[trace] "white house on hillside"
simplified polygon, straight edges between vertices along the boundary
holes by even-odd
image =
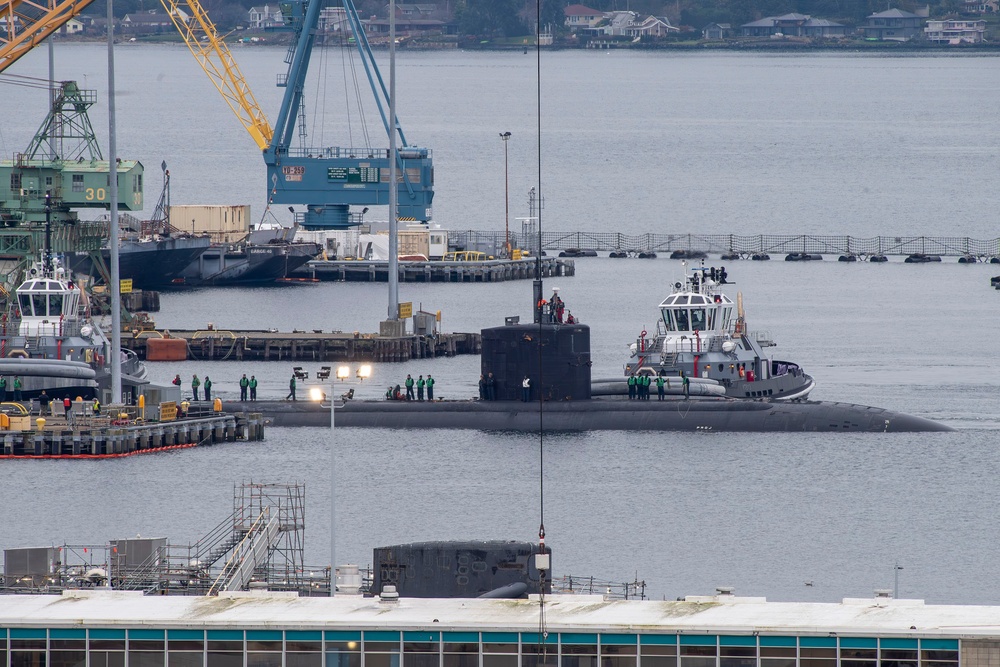
[[[284,25],[284,22],[278,5],[273,6],[266,4],[262,6],[251,7],[248,13],[248,28],[253,29],[262,29]]]
[[[928,20],[924,31],[926,39],[931,42],[942,44],[980,43],[985,41],[986,22],[982,20]]]

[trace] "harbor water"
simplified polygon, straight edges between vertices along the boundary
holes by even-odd
[[[557,573],[646,582],[655,598],[713,592],[718,584],[777,600],[838,600],[892,587],[894,562],[900,563],[900,595],[934,602],[994,603],[1000,596],[992,552],[998,538],[998,370],[994,352],[1000,294],[989,287],[991,265],[838,263],[726,262],[745,301],[750,331],[769,331],[775,357],[799,362],[818,382],[812,398],[875,405],[945,421],[955,433],[872,435],[823,434],[599,433],[553,435],[544,438],[544,522]],[[543,63],[543,180],[546,228],[628,232],[807,233],[997,236],[993,216],[1000,130],[984,110],[1000,108],[995,57],[891,57],[850,55],[636,54],[552,53]],[[336,561],[368,564],[373,546],[436,539],[533,539],[539,523],[540,438],[529,435],[456,431],[401,432],[343,429],[268,429],[266,442],[222,445],[114,461],[5,461],[0,467],[0,548],[100,542],[139,534],[192,543],[230,512],[233,486],[244,481],[306,482],[306,561],[320,566],[329,562],[331,452],[336,483]],[[534,182],[534,59],[518,54],[405,53],[400,56],[400,116],[410,139],[435,150],[438,222],[457,228],[495,229],[503,225],[503,155],[497,132],[510,130],[512,215],[525,215],[524,194]],[[150,201],[160,159],[172,169],[175,203],[248,203],[263,217],[261,158],[183,47],[125,45],[118,52],[120,151],[145,163]],[[162,294],[157,321],[165,328],[229,327],[374,331],[386,312],[384,285],[323,283],[283,288],[226,288]],[[655,326],[656,306],[681,276],[681,263],[668,260],[582,258],[574,277],[552,281],[575,316],[592,327],[594,377],[619,375],[630,341]],[[400,297],[441,314],[445,330],[475,331],[531,309],[528,284],[405,284]],[[240,374],[257,375],[261,398],[285,396],[292,363],[187,362],[149,367],[155,381],[210,375],[223,400],[236,400]],[[447,399],[474,396],[479,373],[477,357],[378,366],[356,395],[375,399],[410,373],[436,376],[435,394]],[[12,108],[40,110],[5,116],[0,148],[8,155],[23,148],[41,120],[45,94],[9,87]],[[70,45],[59,50],[58,74],[101,90],[105,65],[102,45]],[[240,48],[236,55],[266,109],[278,108],[272,83],[284,49]],[[45,74],[42,52],[28,55],[20,73]],[[344,127],[330,108],[325,142]],[[319,365],[299,362],[313,377]]]

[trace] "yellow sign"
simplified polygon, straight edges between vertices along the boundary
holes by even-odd
[[[412,318],[412,302],[404,302],[398,304],[399,312],[399,318],[403,319]]]
[[[132,279],[121,279],[120,282],[120,294],[132,293],[133,283]]]
[[[177,417],[177,407],[176,402],[170,401],[172,402],[164,402],[160,403],[160,421],[174,421]]]

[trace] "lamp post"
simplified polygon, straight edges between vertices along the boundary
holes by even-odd
[[[336,501],[336,485],[335,410],[339,407],[343,407],[345,398],[338,406],[335,400],[335,382],[331,380],[328,390],[328,394],[324,396],[323,387],[314,387],[310,389],[310,398],[323,404],[324,397],[329,399],[331,436],[330,441],[330,509],[331,513],[330,520],[330,597],[335,596],[336,588],[336,553],[335,549],[336,541],[335,535]],[[345,365],[337,367],[336,380],[340,382],[345,382],[350,378],[351,368]],[[365,364],[359,367],[356,372],[357,380],[361,382],[370,377],[372,369],[370,365]]]
[[[511,250],[509,236],[509,195],[508,162],[508,141],[511,136],[511,132],[507,131],[499,134],[504,146],[505,166],[505,250],[509,260],[511,256]]]

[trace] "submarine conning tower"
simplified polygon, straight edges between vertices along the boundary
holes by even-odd
[[[591,398],[591,374],[590,329],[587,325],[550,323],[534,324],[519,324],[517,318],[508,318],[506,325],[482,330],[481,371],[484,377],[493,372],[495,400],[520,400],[522,395],[522,382],[526,375],[531,380],[531,399],[537,401],[539,396],[548,401],[587,400]]]

